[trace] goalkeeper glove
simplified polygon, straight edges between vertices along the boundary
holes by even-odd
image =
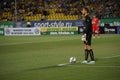
[[[84,34],[83,36],[82,34],[82,40],[81,38],[82,41],[86,41],[86,34]]]

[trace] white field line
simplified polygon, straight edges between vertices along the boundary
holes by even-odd
[[[72,67],[98,67],[98,68],[102,68],[103,67],[103,68],[120,68],[120,66],[78,66],[78,65],[74,65],[74,66],[70,65],[70,63],[62,63],[62,64],[58,64],[57,66],[72,66]],[[104,57],[99,59],[110,59],[110,58],[120,57],[120,55],[110,56],[109,57]],[[82,62],[82,61],[77,61],[76,63]],[[91,64],[87,64],[87,65],[91,65]],[[92,65],[93,65],[93,64]]]
[[[111,56],[100,58],[103,59],[107,59],[111,58],[120,57],[120,55],[114,55],[116,56]]]
[[[59,40],[48,40],[47,38],[47,41],[46,40],[40,41],[34,41],[26,42],[22,42],[10,43],[4,43],[2,44],[1,42],[0,46],[5,46],[9,45],[7,46],[12,45],[22,44],[33,43],[43,42],[48,42],[59,41],[70,40],[81,39],[81,36],[77,37],[67,37],[65,38],[61,37],[63,38],[59,37],[54,38],[57,39],[59,38]],[[104,37],[106,40],[106,37],[115,37],[113,36],[101,36]]]
[[[77,65],[71,66],[73,65],[69,65],[67,66],[74,67],[83,67],[96,68],[120,68],[120,66],[81,66]]]
[[[22,42],[18,43],[20,42],[16,43],[10,43],[0,44],[0,46],[5,46],[14,45],[21,44],[32,43],[37,43],[33,41],[34,42]]]
[[[10,43],[6,43],[0,44],[0,46],[7,46],[20,44],[35,43],[44,42],[50,42],[59,41],[72,40],[79,39],[77,38],[65,38],[63,39],[64,38],[57,40],[47,40],[39,41],[35,41],[23,42]]]

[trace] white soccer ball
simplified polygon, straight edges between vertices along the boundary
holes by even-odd
[[[76,63],[76,58],[74,57],[70,57],[69,62],[72,63]]]

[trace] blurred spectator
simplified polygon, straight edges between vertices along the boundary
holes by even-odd
[[[27,27],[31,27],[31,22],[29,21],[26,22],[27,26]]]
[[[100,18],[120,18],[120,1],[118,0],[16,0],[17,1],[17,3],[16,1],[17,6],[15,6],[15,2],[14,2],[15,0],[6,0],[1,0],[0,5],[0,9],[1,19],[0,19],[1,21],[4,20],[10,21],[12,18],[13,17],[15,17],[15,7],[17,10],[17,15],[19,19],[25,20],[25,16],[33,16],[38,14],[42,14],[44,16],[48,16],[49,14],[49,10],[47,9],[56,9],[56,13],[62,13],[66,15],[78,15],[80,14],[78,10],[79,9],[83,6],[87,6],[89,9],[91,13],[91,17],[93,14],[97,14],[99,17]],[[19,18],[20,17],[22,18]]]
[[[19,19],[16,23],[15,21],[15,27],[20,28],[22,27],[22,23]]]

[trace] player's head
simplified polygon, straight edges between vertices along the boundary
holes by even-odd
[[[94,14],[93,16],[95,19],[96,15],[96,14]]]
[[[89,9],[86,7],[84,7],[81,9],[81,13],[84,15],[88,14],[89,13]]]

